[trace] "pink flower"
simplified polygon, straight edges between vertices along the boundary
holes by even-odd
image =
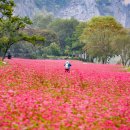
[[[69,74],[65,74],[63,67],[65,60],[44,60],[15,59],[8,61],[10,65],[5,67],[0,68],[0,129],[32,129],[36,130],[53,129],[80,129],[85,129],[89,130],[94,129],[103,129],[126,130],[130,129],[129,125],[130,119],[130,103],[129,99],[130,87],[130,74],[122,71],[119,65],[114,65],[90,64],[89,63],[85,64],[79,61],[71,61],[72,65],[71,71]]]

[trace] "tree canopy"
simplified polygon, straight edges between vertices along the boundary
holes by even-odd
[[[14,16],[13,14],[13,10],[15,6],[15,5],[13,0],[1,0],[0,3],[0,8],[1,6],[0,11],[1,16],[0,19],[0,51],[2,51],[3,55],[2,61],[3,60],[4,60],[6,54],[9,48],[14,44],[19,42],[20,41],[25,40],[23,41],[28,41],[32,43],[36,43],[36,41],[44,41],[44,38],[42,37],[34,36],[30,36],[23,33],[22,31],[26,26],[31,24],[32,23],[30,19],[27,17],[22,18],[18,16]]]
[[[130,65],[130,35],[127,31],[123,34],[121,34],[116,37],[115,38],[112,45],[114,46],[112,46],[115,51],[116,56],[117,55],[120,55],[122,64],[125,66],[128,65]]]
[[[87,24],[87,25],[84,30],[80,38],[82,42],[86,43],[85,44],[85,48],[84,49],[93,57],[98,57],[100,61],[102,61],[104,63],[106,62],[108,58],[112,57],[114,53],[112,48],[111,43],[114,37],[120,33],[123,28],[121,24],[116,21],[113,17],[109,16],[98,16],[100,17],[95,17],[90,20]]]
[[[76,27],[79,23],[77,20],[73,19],[57,19],[49,25],[49,28],[57,33],[57,34],[59,38],[61,50],[64,52],[64,50],[66,46],[70,46],[70,48],[72,47],[71,40],[73,34],[76,28]]]

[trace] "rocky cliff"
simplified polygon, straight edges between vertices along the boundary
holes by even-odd
[[[54,0],[31,0],[15,0],[16,4],[15,13],[17,15],[33,17],[38,11],[45,11],[45,10],[52,13],[57,17],[66,18],[70,18],[72,17],[82,21],[86,21],[90,19],[94,16],[105,15],[111,15],[113,16],[126,27],[130,27],[130,7],[129,0]]]

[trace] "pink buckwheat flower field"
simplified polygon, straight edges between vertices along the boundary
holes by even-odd
[[[13,59],[11,60],[5,60],[9,63],[7,65],[0,67],[0,130],[130,130],[130,73],[124,72],[120,65],[108,65],[85,63],[78,61],[71,61],[72,66],[70,73],[65,73],[64,68],[64,60],[39,60],[17,59]]]

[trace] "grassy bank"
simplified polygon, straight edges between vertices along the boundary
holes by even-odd
[[[7,64],[7,63],[0,60],[0,67],[1,67]]]
[[[130,67],[127,68],[128,72],[130,72]]]
[[[3,62],[1,60],[0,62],[0,66],[3,66]]]

